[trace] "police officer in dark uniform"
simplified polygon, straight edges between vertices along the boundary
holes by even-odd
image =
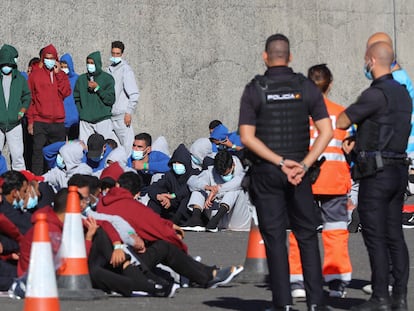
[[[355,154],[355,165],[352,172],[354,179],[359,179],[359,188],[358,207],[364,240],[369,255],[372,273],[372,283],[373,293],[370,299],[361,305],[354,307],[350,310],[368,311],[373,310],[408,310],[406,300],[409,271],[409,256],[402,229],[402,210],[408,177],[408,164],[406,151],[411,125],[412,101],[405,87],[393,79],[390,68],[394,58],[392,46],[385,42],[377,42],[368,47],[365,56],[365,73],[368,79],[375,79],[369,88],[363,92],[356,102],[350,106],[338,117],[337,128],[345,129],[354,123],[358,126],[354,150]],[[389,279],[389,260],[391,260],[394,282],[391,300],[388,289]]]
[[[268,68],[264,76],[257,76],[246,86],[241,100],[239,124],[242,143],[250,150],[249,160],[253,163],[249,171],[250,179],[250,193],[253,203],[256,207],[259,221],[259,227],[265,244],[270,276],[270,283],[273,295],[273,310],[292,310],[292,302],[286,241],[286,231],[289,223],[299,243],[307,297],[308,310],[330,310],[323,302],[321,263],[316,228],[318,224],[316,210],[313,206],[313,196],[307,170],[321,154],[332,137],[332,125],[320,91],[313,83],[302,75],[294,73],[288,66],[291,56],[288,38],[281,34],[274,34],[267,39],[263,58]],[[311,116],[319,133],[311,151],[309,151],[309,116]]]

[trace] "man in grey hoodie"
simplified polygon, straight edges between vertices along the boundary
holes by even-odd
[[[111,118],[114,131],[120,143],[128,155],[131,153],[132,146],[134,139],[134,133],[131,126],[132,120],[132,115],[135,111],[139,96],[140,95],[133,70],[126,61],[122,58],[125,47],[121,41],[114,41],[111,45],[111,64],[108,68],[108,73],[112,75],[115,81],[115,103],[112,107],[112,116]]]

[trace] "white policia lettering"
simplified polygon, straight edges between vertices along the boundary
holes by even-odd
[[[298,93],[286,93],[282,94],[268,94],[267,96],[267,100],[271,101],[286,100],[296,100],[301,98],[301,95]]]

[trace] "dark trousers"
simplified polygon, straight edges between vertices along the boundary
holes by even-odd
[[[406,294],[409,275],[409,256],[402,228],[402,209],[404,202],[404,194],[408,179],[408,170],[406,165],[395,165],[391,166],[385,166],[383,171],[377,173],[375,176],[366,178],[360,180],[358,199],[358,208],[362,229],[363,238],[368,251],[372,273],[371,278],[374,297],[388,297],[389,271],[389,265],[391,259],[392,273],[394,278],[393,293],[398,294]]]
[[[7,291],[10,287],[17,276],[17,269],[16,265],[14,265],[6,261],[0,260],[0,291]]]
[[[35,120],[33,127],[33,144],[32,167],[32,172],[37,175],[42,175],[44,172],[44,160],[42,150],[44,146],[59,141],[65,141],[65,130],[64,123],[52,123],[36,122]]]
[[[278,307],[292,304],[286,234],[286,230],[289,224],[297,239],[300,251],[308,306],[312,304],[323,304],[323,282],[317,232],[317,213],[314,207],[310,181],[306,174],[303,180],[298,186],[294,186],[289,183],[285,174],[276,166],[266,163],[260,163],[252,167],[250,171],[250,193],[252,201],[256,208],[259,222],[259,228],[265,244],[272,292],[273,304]]]
[[[207,266],[195,260],[191,257],[175,246],[165,241],[159,240],[160,241],[153,242],[148,246],[146,252],[138,255],[139,260],[145,264],[149,269],[153,269],[157,264],[161,263],[171,268],[176,272],[194,282],[202,286],[206,286],[208,282],[212,279],[212,273],[215,267]]]
[[[100,227],[94,237],[92,247],[88,257],[89,271],[93,287],[108,292],[114,291],[123,295],[124,296],[131,296],[132,291],[144,291],[153,294],[156,292],[155,285],[156,283],[161,284],[164,286],[169,283],[144,268],[145,267],[129,265],[125,270],[120,267],[113,268],[110,261],[113,250],[112,243],[106,233]]]
[[[178,206],[171,206],[170,208],[166,209],[161,205],[159,201],[151,199],[149,200],[148,205],[152,210],[158,214],[163,218],[168,219],[174,222],[175,224],[180,225],[182,221],[187,220],[188,216],[188,210],[187,206],[190,198],[190,195],[187,196],[180,201]]]

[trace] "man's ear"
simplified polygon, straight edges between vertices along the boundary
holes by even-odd
[[[268,54],[265,50],[264,52],[263,50],[262,57],[266,65],[268,65]]]
[[[291,63],[293,61],[293,57],[291,53],[289,55],[288,63]]]

